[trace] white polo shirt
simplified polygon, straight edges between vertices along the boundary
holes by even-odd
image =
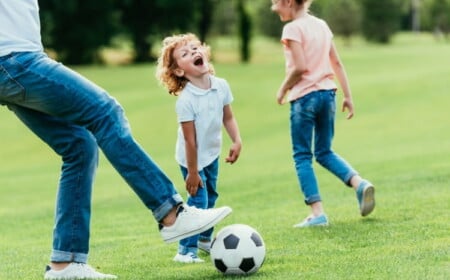
[[[176,145],[176,159],[179,164],[187,168],[185,142],[181,126],[182,122],[194,121],[195,127],[197,146],[198,170],[201,170],[208,165],[220,155],[222,143],[223,109],[225,105],[230,104],[233,100],[232,92],[226,80],[211,75],[211,88],[206,90],[197,87],[190,83],[187,84],[179,96],[176,103],[176,110],[178,122],[180,123]]]
[[[39,12],[39,8],[37,0],[0,0],[0,56],[6,55],[12,52],[33,51],[41,51],[43,48],[41,41]]]

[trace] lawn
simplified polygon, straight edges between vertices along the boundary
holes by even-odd
[[[325,209],[332,224],[326,228],[295,229],[291,227],[309,213],[299,189],[292,162],[288,125],[289,107],[276,105],[275,94],[284,74],[282,51],[277,43],[258,39],[254,44],[254,58],[250,64],[238,64],[236,55],[231,51],[236,42],[215,40],[212,44],[217,74],[229,80],[235,99],[233,109],[238,120],[244,144],[240,160],[234,165],[221,164],[219,180],[220,204],[233,207],[233,214],[217,226],[217,230],[229,224],[240,223],[251,225],[261,233],[266,244],[267,252],[265,265],[249,279],[450,279],[450,114],[448,109],[450,102],[450,44],[436,41],[429,35],[402,35],[394,38],[393,44],[386,46],[372,45],[356,39],[349,47],[338,40],[338,47],[349,76],[354,96],[355,117],[348,122],[340,111],[336,119],[335,150],[344,157],[364,176],[375,184],[377,205],[373,213],[365,218],[360,218],[354,193],[319,166],[316,167]],[[50,254],[55,194],[61,161],[49,148],[29,132],[4,106],[0,112],[1,143],[0,153],[0,280],[41,279]],[[120,279],[225,279],[214,268],[206,255],[199,255],[207,261],[203,264],[182,265],[171,261],[177,250],[177,244],[164,245],[157,230],[157,225],[142,203],[102,156],[96,180],[93,201],[90,264],[101,271],[118,275]],[[80,67],[74,68],[106,89],[121,102],[126,111],[136,138],[173,180],[184,197],[183,183],[174,156],[177,123],[174,108],[175,97],[170,96],[156,83],[153,64],[134,66],[110,67]],[[225,139],[223,154],[227,152],[229,140]]]

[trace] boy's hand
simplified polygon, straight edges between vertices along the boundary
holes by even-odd
[[[192,196],[195,196],[199,187],[203,187],[203,183],[200,176],[198,172],[194,173],[189,173],[187,174],[185,184],[187,192]]]
[[[236,143],[232,145],[229,151],[229,153],[225,160],[227,163],[231,163],[232,164],[238,160],[240,154],[241,148],[241,144]]]

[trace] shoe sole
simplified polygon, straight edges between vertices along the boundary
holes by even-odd
[[[375,191],[374,186],[372,186],[370,185],[364,189],[362,197],[361,206],[360,212],[362,216],[366,216],[370,214],[373,210],[375,206],[375,200],[374,195]]]
[[[205,261],[201,259],[199,259],[195,260],[191,258],[191,259],[187,261],[176,257],[172,260],[175,262],[187,264],[194,263],[204,263]]]
[[[203,248],[199,246],[198,249],[202,251],[207,254],[210,254],[210,249]]]
[[[324,222],[322,218],[322,220],[321,222],[317,222],[305,221],[301,223],[293,225],[294,228],[299,228],[316,227],[325,227],[329,225],[328,218],[327,219],[326,217]]]
[[[302,225],[298,224],[292,226],[295,228],[303,228],[320,227],[325,227],[329,226],[329,223],[321,223],[319,224],[314,224]]]
[[[213,227],[220,222],[229,215],[232,211],[232,209],[228,207],[226,207],[216,218],[207,224],[202,227],[192,231],[184,233],[180,235],[164,239],[164,242],[169,243],[177,242],[178,241],[185,238],[198,234],[207,230]]]

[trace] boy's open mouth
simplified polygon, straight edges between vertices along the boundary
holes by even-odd
[[[196,59],[195,58],[194,65],[198,66],[203,65],[203,59],[200,57]]]

